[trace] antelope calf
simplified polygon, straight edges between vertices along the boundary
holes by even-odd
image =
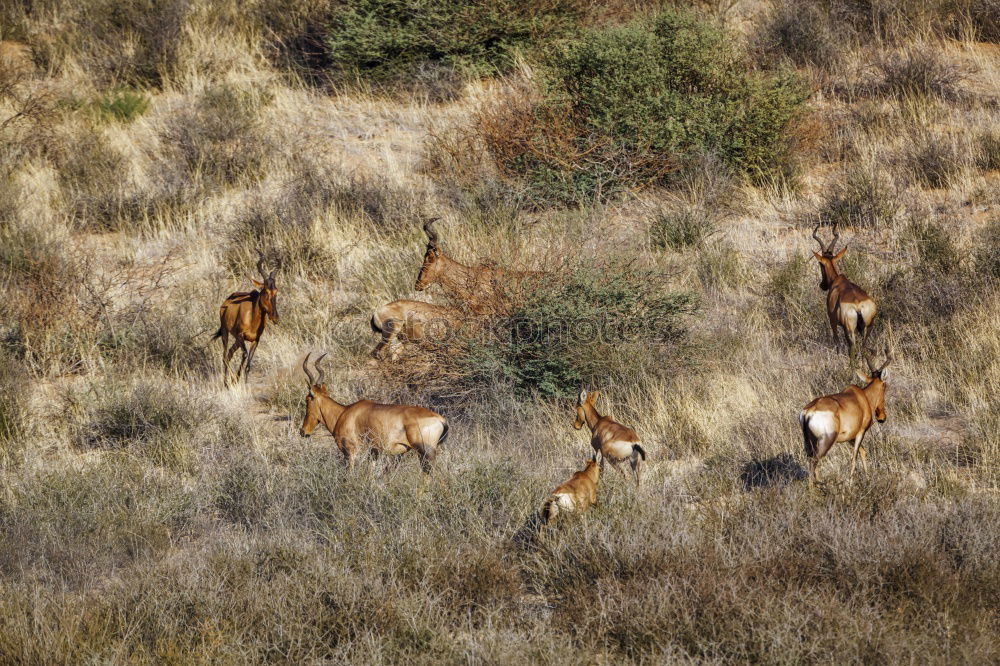
[[[442,326],[442,340],[446,338],[450,332],[451,328],[458,325],[460,313],[455,309],[419,301],[407,300],[397,300],[384,305],[376,309],[371,317],[370,324],[373,331],[381,335],[381,339],[370,355],[376,359],[381,358],[383,349],[388,347],[391,360],[398,359],[398,343],[421,343],[436,334],[435,326]]]
[[[275,275],[281,265],[276,266],[269,274],[265,275],[263,255],[258,251],[257,269],[264,280],[259,282],[251,278],[253,285],[258,289],[248,292],[235,292],[228,297],[220,307],[220,327],[211,340],[222,338],[222,358],[224,385],[229,386],[229,363],[237,348],[242,349],[242,358],[236,374],[237,382],[242,372],[245,382],[249,374],[251,364],[268,319],[277,324],[279,320],[276,301],[278,289],[275,284]],[[233,345],[229,347],[229,335],[235,338]]]
[[[804,442],[804,450],[809,462],[809,487],[818,481],[817,465],[835,443],[854,441],[850,475],[853,479],[858,453],[867,474],[866,452],[863,446],[863,440],[874,419],[881,423],[886,420],[884,401],[886,384],[884,370],[891,358],[876,369],[866,357],[870,375],[857,371],[858,378],[865,384],[863,388],[851,385],[841,393],[817,398],[805,406],[799,416]]]
[[[400,455],[412,450],[417,452],[423,472],[429,474],[439,446],[445,442],[448,434],[448,423],[443,416],[422,407],[378,404],[367,400],[361,400],[349,405],[343,405],[329,396],[324,380],[324,372],[320,364],[326,353],[313,364],[319,375],[315,377],[308,368],[309,354],[301,365],[307,378],[306,412],[300,430],[301,437],[309,437],[320,422],[331,433],[349,468],[353,469],[354,463],[359,453],[373,451],[389,455]]]
[[[625,473],[618,465],[628,459],[637,487],[640,483],[640,460],[646,461],[646,453],[633,429],[618,423],[606,416],[601,416],[596,409],[596,402],[600,391],[587,391],[581,387],[577,405],[577,417],[573,427],[578,430],[586,423],[592,433],[591,445],[601,456],[601,467],[603,471],[605,460],[611,461],[612,466],[625,477]]]
[[[847,246],[834,255],[834,247],[839,237],[836,228],[836,222],[833,226],[833,238],[827,247],[817,234],[819,222],[813,231],[813,237],[819,244],[821,253],[812,252],[820,265],[821,273],[820,289],[828,291],[827,302],[827,310],[835,346],[837,342],[837,327],[842,327],[849,357],[853,359],[858,334],[861,334],[861,353],[878,310],[876,304],[866,292],[838,271],[837,262],[843,259]]]
[[[416,291],[422,291],[432,284],[440,284],[445,291],[465,304],[476,314],[488,314],[503,310],[508,307],[510,298],[526,287],[528,282],[541,278],[545,273],[536,271],[514,271],[492,266],[468,266],[451,259],[440,249],[437,234],[432,228],[432,224],[440,218],[432,218],[424,222],[423,228],[428,238],[424,259],[414,287]]]
[[[595,453],[584,469],[573,474],[571,478],[557,487],[543,505],[541,512],[541,517],[544,524],[548,524],[561,514],[582,513],[596,503],[597,489],[600,473]]]

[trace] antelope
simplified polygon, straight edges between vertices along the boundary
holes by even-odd
[[[309,437],[320,422],[333,435],[336,445],[343,455],[348,468],[352,470],[357,456],[364,451],[371,451],[392,455],[400,455],[414,449],[418,454],[421,468],[425,474],[429,474],[439,446],[448,438],[448,422],[443,416],[422,407],[378,404],[368,400],[361,400],[349,405],[343,405],[329,396],[324,380],[325,373],[320,364],[327,354],[323,353],[313,364],[319,376],[313,376],[308,367],[310,353],[306,356],[302,366],[307,378],[306,412],[300,430],[301,437]]]
[[[584,469],[573,474],[571,478],[557,487],[543,505],[541,512],[542,523],[548,524],[561,514],[582,513],[596,503],[597,489],[600,473],[595,452]]]
[[[438,235],[432,228],[432,224],[441,218],[430,218],[424,222],[423,226],[428,242],[423,262],[414,287],[416,291],[422,291],[436,282],[447,292],[467,305],[475,314],[485,314],[496,311],[497,307],[504,308],[511,292],[524,287],[525,281],[543,276],[544,272],[532,271],[515,271],[489,266],[467,266],[452,259],[443,253],[438,243]]]
[[[828,291],[827,308],[834,344],[837,345],[837,327],[842,326],[849,356],[852,360],[857,342],[857,334],[861,333],[861,351],[863,351],[872,323],[877,313],[877,306],[867,293],[838,271],[836,263],[844,256],[847,246],[834,255],[834,247],[839,237],[836,230],[837,224],[833,224],[833,238],[827,247],[817,234],[820,223],[813,230],[813,237],[820,245],[821,253],[812,252],[820,265],[821,273],[820,289]]]
[[[614,468],[625,477],[625,473],[618,464],[628,459],[637,487],[640,483],[640,459],[646,461],[646,453],[633,429],[618,423],[606,416],[600,416],[595,405],[600,391],[587,391],[581,386],[577,404],[577,416],[573,427],[578,430],[586,423],[592,433],[591,445],[595,450],[595,455],[600,452],[602,472],[605,460],[609,460]]]
[[[884,371],[891,359],[887,359],[877,370],[866,356],[870,376],[857,369],[857,376],[865,384],[863,388],[850,384],[843,392],[818,398],[807,404],[800,413],[799,420],[803,434],[805,454],[809,461],[809,484],[811,488],[818,479],[816,469],[819,462],[835,443],[853,441],[854,445],[850,473],[852,480],[859,451],[866,474],[868,470],[863,440],[874,419],[881,423],[886,420],[884,401],[886,384]]]
[[[222,357],[224,385],[229,386],[229,363],[238,346],[242,351],[242,359],[236,374],[237,382],[242,372],[245,382],[249,374],[250,367],[267,320],[278,323],[279,319],[276,303],[278,289],[275,284],[275,274],[280,268],[280,262],[265,278],[264,257],[258,250],[257,270],[264,279],[260,282],[251,278],[251,282],[258,289],[248,292],[235,292],[228,297],[220,307],[220,327],[211,340],[222,338]],[[234,336],[235,340],[232,346],[228,346],[230,334]]]
[[[439,324],[444,326],[442,339],[446,338],[452,327],[459,323],[459,312],[452,308],[419,301],[407,300],[397,300],[381,306],[374,311],[370,321],[372,330],[381,335],[381,340],[371,352],[373,358],[380,359],[384,348],[388,346],[391,360],[395,361],[398,357],[397,341],[419,343],[432,337],[436,331],[429,330],[432,325]]]

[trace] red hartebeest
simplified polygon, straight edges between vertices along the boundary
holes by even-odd
[[[237,382],[242,372],[245,382],[248,376],[253,358],[268,319],[277,324],[279,320],[276,302],[278,288],[275,284],[275,276],[280,267],[279,263],[265,278],[264,256],[258,251],[257,269],[264,279],[261,283],[251,277],[251,281],[257,289],[249,292],[235,292],[228,297],[220,307],[220,327],[211,340],[222,337],[223,369],[224,385],[229,385],[229,363],[237,348],[242,349],[242,358],[236,374]],[[232,346],[228,345],[230,335],[234,336],[235,340]]]
[[[570,479],[557,487],[543,505],[541,515],[543,523],[548,524],[560,514],[581,513],[585,511],[596,502],[600,471],[595,453],[584,469],[575,473]]]
[[[391,359],[395,361],[398,356],[397,343],[404,342],[419,343],[425,341],[445,341],[454,327],[460,323],[460,312],[453,308],[412,300],[397,300],[381,306],[374,311],[370,321],[372,330],[381,335],[381,340],[371,352],[372,358],[379,359],[384,348],[388,347]]]
[[[601,416],[596,409],[596,400],[599,395],[598,391],[587,391],[581,387],[577,405],[577,417],[573,427],[579,430],[586,423],[592,433],[591,445],[601,456],[601,468],[603,469],[605,460],[610,461],[613,467],[625,477],[625,473],[618,465],[627,459],[632,469],[637,488],[640,482],[640,459],[646,461],[646,453],[633,429],[618,423],[606,416]]]
[[[516,271],[490,266],[467,266],[447,257],[439,247],[437,234],[430,226],[440,218],[431,218],[424,222],[423,228],[428,238],[424,259],[415,284],[415,290],[422,291],[432,284],[438,283],[445,291],[467,305],[476,314],[493,314],[504,311],[509,305],[509,300],[532,281],[545,275],[541,271]]]
[[[827,310],[834,342],[837,345],[837,327],[842,326],[849,356],[853,360],[857,339],[857,333],[861,334],[861,352],[863,352],[870,328],[877,313],[877,306],[867,293],[839,272],[836,265],[845,254],[847,246],[834,255],[834,247],[839,237],[836,228],[836,222],[833,226],[833,238],[827,247],[817,234],[820,225],[818,222],[813,232],[813,237],[820,245],[821,253],[812,252],[821,267],[821,290],[828,291],[827,302]]]
[[[429,474],[439,446],[446,440],[448,433],[448,422],[443,416],[422,407],[378,404],[367,400],[361,400],[349,405],[343,405],[329,396],[324,381],[324,372],[320,364],[325,354],[313,364],[319,375],[314,377],[308,368],[309,354],[301,365],[307,377],[308,394],[306,400],[306,413],[299,433],[304,437],[311,435],[317,425],[321,422],[332,435],[348,466],[352,468],[358,454],[369,449],[389,455],[400,455],[414,449],[418,454],[422,470]]]
[[[867,472],[866,452],[862,444],[865,436],[874,419],[881,423],[886,420],[884,401],[886,387],[884,370],[891,359],[887,359],[877,370],[866,357],[870,375],[857,371],[858,378],[866,385],[862,388],[851,384],[841,393],[817,398],[804,407],[799,418],[804,440],[805,453],[809,461],[809,483],[811,487],[818,479],[816,469],[819,462],[835,443],[853,441],[854,445],[850,474],[853,479],[858,453]]]

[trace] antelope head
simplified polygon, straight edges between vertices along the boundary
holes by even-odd
[[[576,420],[573,427],[578,430],[582,428],[587,421],[586,416],[588,408],[593,411],[596,406],[596,401],[599,395],[599,391],[587,391],[581,384],[580,392],[578,396],[576,415]]]
[[[428,238],[428,242],[422,265],[414,287],[416,291],[422,291],[437,280],[441,270],[442,264],[440,261],[442,254],[438,244],[438,235],[430,226],[441,218],[430,218],[424,222],[423,228]]]
[[[888,357],[880,367],[876,368],[869,357],[865,354],[865,358],[870,374],[866,374],[860,370],[856,371],[858,378],[865,383],[864,391],[872,407],[874,418],[880,423],[886,422],[886,415],[884,406],[885,382],[888,374],[883,371],[892,359]]]
[[[318,374],[314,376],[308,366],[310,354],[304,359],[302,367],[306,375],[308,392],[306,399],[306,411],[303,423],[300,428],[300,436],[305,437],[310,436],[317,425],[322,419],[322,402],[330,400],[324,380],[325,370],[319,365],[327,353],[322,354],[313,364]]]
[[[825,245],[819,237],[817,233],[821,223],[818,222],[813,231],[812,237],[819,243],[821,253],[813,252],[814,256],[820,264],[821,274],[821,281],[820,285],[822,290],[829,290],[834,280],[839,274],[836,263],[841,260],[847,249],[846,245],[838,253],[834,254],[833,250],[839,238],[836,227],[838,227],[836,221],[832,227],[833,237],[829,245]]]
[[[258,249],[258,256],[257,269],[264,281],[257,281],[251,277],[251,282],[260,292],[259,302],[267,317],[274,323],[278,323],[279,319],[276,302],[278,290],[275,283],[275,275],[281,266],[280,262],[267,274],[264,267],[264,256]]]

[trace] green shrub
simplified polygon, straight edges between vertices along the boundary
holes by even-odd
[[[570,31],[582,20],[584,4],[576,0],[462,0],[458,1],[442,0],[348,0],[334,7],[326,28],[326,56],[336,77],[342,80],[361,78],[378,83],[391,83],[414,87],[423,80],[438,89],[437,98],[447,97],[456,80],[454,72],[482,75],[511,66],[514,53]]]
[[[667,182],[670,174],[696,154],[712,153],[738,174],[760,181],[783,173],[789,166],[793,126],[809,93],[801,80],[789,73],[771,75],[749,72],[727,34],[686,13],[666,12],[619,26],[592,30],[566,44],[546,59],[542,100],[531,109],[509,102],[481,116],[478,129],[503,173],[525,173],[545,200],[566,202],[613,196],[627,189]]]
[[[714,216],[705,208],[692,205],[680,205],[662,211],[656,215],[651,225],[650,234],[652,246],[663,249],[680,249],[697,246],[717,231],[717,223]]]
[[[664,275],[623,264],[610,264],[603,266],[582,266],[570,269],[560,275],[546,276],[508,316],[493,322],[487,334],[460,342],[461,355],[455,361],[467,381],[479,386],[485,392],[498,385],[511,386],[516,392],[529,395],[571,396],[581,380],[592,381],[595,377],[606,382],[638,372],[661,372],[677,362],[673,356],[685,331],[684,315],[694,312],[695,302],[693,294],[671,290]]]
[[[127,89],[122,89],[102,96],[95,101],[95,108],[105,117],[124,123],[129,123],[145,113],[149,108],[150,100],[147,96],[139,92]]]

